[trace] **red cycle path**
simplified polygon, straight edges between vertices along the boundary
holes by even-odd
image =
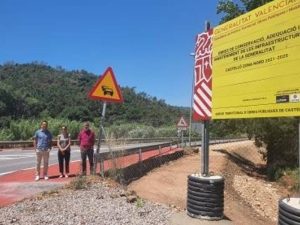
[[[35,175],[35,169],[33,168],[18,171],[7,174],[0,176],[0,208],[16,202],[35,195],[44,191],[48,191],[56,188],[61,187],[70,182],[75,176],[79,175],[80,171],[80,161],[74,161],[70,163],[70,174],[69,178],[59,178],[59,173],[58,164],[50,165],[48,170],[49,180],[46,181],[42,179],[37,182],[34,181]],[[183,151],[179,148],[166,147],[159,150],[153,150],[142,153],[141,158],[142,161],[152,158],[157,158],[163,155],[173,154],[174,152]],[[131,165],[135,164],[139,162],[139,154],[134,154],[132,155],[117,158],[115,164],[119,168],[125,168]],[[109,160],[104,161],[104,171],[113,168],[113,163]],[[34,161],[33,164],[34,167]]]

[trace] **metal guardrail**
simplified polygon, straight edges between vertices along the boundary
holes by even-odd
[[[101,142],[107,142],[109,143],[114,142],[115,144],[130,143],[139,143],[156,142],[160,142],[164,141],[169,142],[176,141],[180,140],[176,137],[160,137],[156,138],[130,138],[110,139],[102,139]],[[33,147],[33,140],[27,140],[25,141],[0,141],[0,149],[19,148],[26,148]],[[71,145],[78,145],[78,140],[76,139],[72,140],[71,141]],[[56,138],[55,140],[54,138],[51,145],[56,146],[57,142]],[[186,138],[185,138],[186,140],[188,139]]]
[[[170,147],[170,151],[172,148],[172,146],[176,145],[177,148],[179,145],[178,141],[170,141],[172,142],[167,142],[154,145],[145,146],[129,148],[118,150],[114,150],[109,152],[95,153],[95,156],[101,158],[101,160],[105,160],[113,158],[116,155],[122,155],[123,157],[126,156],[134,154],[139,154],[139,155],[145,152],[150,151],[156,150],[160,150],[161,148]],[[122,152],[122,154],[119,153]]]
[[[134,154],[140,154],[148,151],[159,150],[159,152],[161,148],[170,147],[170,151],[172,148],[172,146],[176,145],[177,149],[179,147],[187,147],[188,145],[188,138],[182,143],[180,139],[174,140],[176,141],[171,141],[154,145],[138,147],[130,148],[119,150],[114,150],[110,152],[97,153],[100,154],[97,157],[101,158],[103,160],[110,159],[112,158],[114,154],[120,154],[120,152],[122,152],[122,156],[126,156]],[[210,141],[210,145],[222,144],[226,143],[242,141],[248,140],[248,138],[234,138],[230,139],[226,139],[212,140]],[[193,144],[191,141],[191,147],[196,147],[201,146],[201,141],[195,142],[194,140]],[[153,138],[151,141],[153,142]]]
[[[209,145],[221,144],[225,143],[236,142],[242,141],[249,140],[248,138],[229,138],[227,139],[219,139],[211,140],[209,141]],[[191,143],[191,147],[201,146],[202,143],[201,140],[199,141],[193,141],[193,143]]]
[[[95,161],[95,165],[94,169],[97,173],[97,165],[99,162],[100,169],[100,173],[103,177],[105,174],[104,165],[104,161],[111,160],[114,169],[117,170],[121,169],[128,172],[122,172],[122,176],[127,177],[123,180],[130,180],[137,176],[141,176],[142,172],[150,170],[153,168],[161,165],[165,162],[176,159],[184,155],[183,147],[187,146],[188,140],[183,141],[179,139],[175,140],[177,141],[173,141],[147,146],[134,147],[115,150],[111,149],[107,152],[94,153]],[[117,161],[121,158],[126,160],[126,156],[135,155],[139,158],[134,164],[128,165],[124,167],[118,165]],[[209,144],[220,144],[232,142],[243,141],[247,138],[240,138],[238,139],[226,139],[212,140]],[[143,160],[143,154],[148,151],[152,151],[152,157]],[[201,146],[201,142],[199,141],[197,142],[191,143],[191,147]],[[125,163],[122,159],[120,163]],[[177,148],[181,146],[183,148]],[[129,162],[131,160],[128,158]]]
[[[181,143],[181,138],[175,137],[159,137],[157,138],[131,138],[109,139],[102,139],[101,142],[107,142],[109,143],[114,142],[115,144],[130,143],[137,143],[158,142],[164,142],[164,141],[169,143],[172,142]],[[0,149],[19,148],[26,148],[33,147],[33,141],[31,140],[28,140],[24,141],[0,141]],[[229,138],[225,139],[222,139],[210,140],[210,144],[216,144],[232,142],[239,141],[247,140],[247,138],[235,138],[227,139]],[[200,138],[192,138],[191,141],[191,147],[200,146],[201,146],[201,140],[198,139]],[[187,146],[188,141],[188,137],[184,137],[183,142],[184,146]],[[75,140],[71,140],[71,145],[78,145],[78,140],[74,139]],[[56,147],[57,140],[54,139],[52,144]]]

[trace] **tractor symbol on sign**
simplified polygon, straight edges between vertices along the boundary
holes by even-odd
[[[112,88],[111,88],[107,86],[101,86],[102,92],[103,90],[104,95],[108,95],[113,96],[113,92]]]

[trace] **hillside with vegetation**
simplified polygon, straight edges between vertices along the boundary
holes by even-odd
[[[29,121],[43,119],[55,119],[66,122],[75,121],[79,123],[83,121],[88,120],[97,125],[99,121],[99,116],[102,109],[102,103],[99,101],[88,100],[87,95],[98,78],[98,76],[83,70],[67,71],[60,67],[55,68],[41,63],[20,64],[12,63],[7,63],[0,66],[0,124],[1,128],[13,128],[17,121]],[[175,127],[177,121],[181,115],[185,115],[188,119],[189,112],[189,108],[178,107],[169,105],[163,100],[150,96],[143,92],[137,93],[134,87],[121,87],[122,92],[124,99],[124,103],[118,104],[112,104],[108,103],[105,118],[105,126],[116,126],[122,124],[138,124],[144,126],[149,126],[154,128],[170,126]],[[12,138],[17,140],[17,137]]]

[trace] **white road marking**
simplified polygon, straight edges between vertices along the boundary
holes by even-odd
[[[7,160],[13,160],[18,159],[29,158],[37,156],[34,154],[27,154],[25,155],[0,155],[0,161]]]
[[[11,160],[21,159],[28,158],[36,157],[36,153],[34,152],[35,153],[30,153],[14,154],[1,154],[0,157],[0,161]],[[56,155],[57,153],[57,151],[51,151],[50,153],[51,157],[52,155]],[[72,150],[72,152],[79,152],[79,150]]]
[[[27,168],[19,170],[10,171],[2,173],[0,173],[0,176],[7,175],[5,174],[10,174],[18,171],[22,171],[31,170],[32,169],[33,170],[36,168],[34,167],[30,167],[28,168]],[[82,160],[71,160],[70,164],[71,163],[79,162]],[[55,165],[57,165],[57,163],[53,163],[48,165],[50,166],[48,167]],[[42,165],[41,168],[43,167]]]
[[[8,172],[0,173],[0,177],[1,176],[15,172],[16,171],[12,171]]]

